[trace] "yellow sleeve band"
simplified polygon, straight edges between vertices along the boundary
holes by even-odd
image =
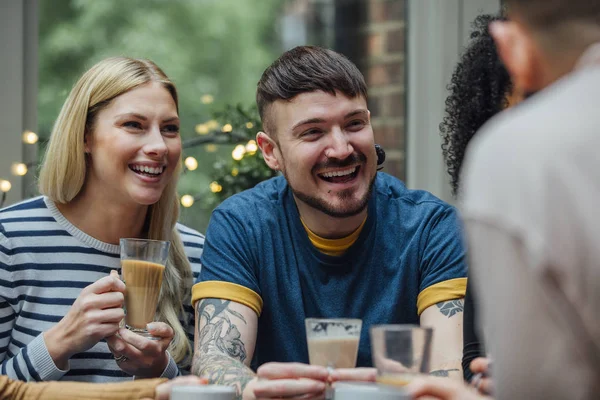
[[[434,284],[426,288],[419,293],[417,300],[418,315],[421,315],[422,312],[429,307],[440,302],[463,298],[466,292],[467,278],[455,278]]]
[[[240,285],[228,282],[220,281],[206,281],[197,283],[192,288],[192,304],[195,309],[195,304],[198,300],[208,298],[216,298],[231,301],[242,304],[250,308],[257,313],[258,317],[261,314],[263,305],[263,300],[257,293],[250,289]]]

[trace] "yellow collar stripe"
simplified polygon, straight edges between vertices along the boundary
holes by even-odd
[[[323,238],[317,235],[309,229],[302,219],[301,220],[304,227],[312,244],[321,252],[327,255],[334,256],[341,256],[356,242],[366,221],[366,218],[357,229],[347,237],[336,239],[329,239]]]

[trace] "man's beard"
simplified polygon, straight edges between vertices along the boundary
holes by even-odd
[[[326,201],[321,199],[296,190],[290,185],[291,190],[296,197],[311,207],[335,218],[345,218],[354,216],[362,212],[367,206],[370,199],[376,176],[375,174],[369,184],[369,188],[367,192],[355,207],[342,209],[336,208]],[[354,190],[352,189],[347,189],[338,193],[337,197],[342,201],[352,198]]]
[[[376,176],[376,172],[369,183],[369,187],[367,193],[360,200],[356,207],[344,209],[336,209],[331,204],[324,200],[299,191],[294,188],[286,172],[287,167],[281,170],[295,197],[302,201],[311,207],[328,215],[335,218],[345,218],[354,216],[362,212],[367,206],[370,199]],[[324,162],[315,165],[312,169],[313,174],[318,170],[330,168],[343,168],[355,164],[365,164],[367,161],[366,155],[355,152],[342,161],[334,158],[329,158]],[[344,201],[352,198],[354,189],[346,189],[337,194],[338,199]],[[285,165],[285,161],[282,154],[283,165]]]

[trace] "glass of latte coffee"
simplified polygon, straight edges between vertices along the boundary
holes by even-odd
[[[125,327],[131,331],[150,339],[155,339],[146,329],[147,324],[154,321],[165,268],[168,257],[170,243],[166,241],[124,238],[120,240],[121,272],[122,279],[126,286],[125,299]]]
[[[354,368],[356,364],[358,350],[362,324],[361,319],[324,319],[308,318],[305,320],[309,358],[309,362],[313,365],[319,365],[332,368]]]
[[[414,325],[376,325],[371,327],[370,334],[373,363],[377,370],[377,382],[385,385],[402,386],[409,384],[418,374],[426,374],[430,372],[430,364],[433,329]]]
[[[362,320],[358,319],[334,318],[335,319],[307,318],[305,324],[310,364],[327,367],[330,371],[336,368],[354,368],[356,364],[362,326]],[[327,400],[333,399],[334,394],[331,386],[328,385],[325,396]]]

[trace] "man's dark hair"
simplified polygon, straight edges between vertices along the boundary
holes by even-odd
[[[485,15],[480,15],[474,21],[469,43],[454,71],[448,89],[450,93],[445,102],[445,116],[440,126],[443,143],[442,148],[448,172],[451,178],[451,185],[453,193],[457,193],[461,168],[467,145],[475,134],[485,122],[508,105],[507,95],[512,91],[512,85],[509,74],[503,65],[498,55],[494,41],[489,31],[489,26],[491,22],[505,19],[501,16]]]
[[[353,63],[346,57],[332,50],[313,46],[298,46],[284,53],[265,70],[257,86],[256,101],[265,132],[274,135],[274,130],[268,115],[268,107],[277,100],[290,100],[300,94],[317,91],[323,91],[335,95],[337,91],[351,98],[362,96],[367,100],[367,88],[363,75]]]
[[[596,25],[600,25],[600,2],[596,0],[504,0],[504,5],[506,6],[509,13],[517,13],[528,23],[536,28],[543,29],[550,29],[560,23],[569,22],[578,22]]]

